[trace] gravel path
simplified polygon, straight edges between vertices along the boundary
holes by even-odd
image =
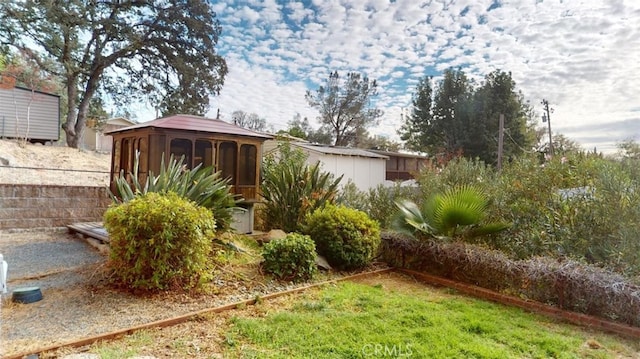
[[[9,265],[8,276],[8,288],[10,292],[15,288],[27,286],[38,286],[42,289],[59,288],[76,284],[82,280],[82,269],[94,264],[102,263],[107,259],[87,243],[76,236],[62,231],[44,232],[0,233],[0,251]]]

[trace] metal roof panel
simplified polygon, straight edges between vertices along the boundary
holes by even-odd
[[[324,145],[317,145],[306,143],[293,143],[297,146],[310,150],[315,151],[326,154],[330,154],[348,156],[353,156],[373,158],[387,159],[388,157],[383,155],[356,148],[341,147],[337,147]]]
[[[199,116],[179,114],[141,123],[135,125],[113,130],[106,133],[109,134],[123,132],[136,129],[153,127],[157,128],[204,132],[211,133],[218,133],[266,139],[271,139],[273,136],[257,132],[234,125],[218,119],[213,119]]]

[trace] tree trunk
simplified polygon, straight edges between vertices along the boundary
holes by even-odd
[[[65,123],[62,124],[62,128],[66,135],[66,141],[68,146],[73,148],[77,148],[77,142],[75,130],[76,110],[77,82],[76,78],[72,76],[67,76],[66,84],[67,90],[67,114]]]
[[[67,146],[74,148],[78,148],[82,139],[86,123],[86,118],[91,100],[95,93],[96,93],[98,81],[102,73],[102,67],[94,71],[87,83],[86,88],[79,105],[78,105],[76,117],[75,115],[74,117],[70,107],[69,114],[67,117],[67,122],[63,127],[67,136]],[[70,97],[69,104],[73,103]],[[73,101],[73,102],[75,106],[75,101]],[[73,120],[75,116],[75,122]]]

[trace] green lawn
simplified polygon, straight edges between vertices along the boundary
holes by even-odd
[[[262,318],[236,317],[231,319],[231,326],[226,335],[226,357],[257,358],[361,358],[365,357],[458,358],[581,358],[636,357],[640,348],[637,344],[600,333],[588,332],[576,327],[557,323],[550,319],[493,303],[435,292],[431,289],[399,288],[387,289],[385,284],[374,285],[344,282],[317,292],[303,295],[289,306],[280,308]]]

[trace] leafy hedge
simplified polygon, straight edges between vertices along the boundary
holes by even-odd
[[[136,197],[129,201],[118,205],[112,205],[105,213],[104,224],[109,234],[111,250],[109,264],[113,270],[117,282],[129,288],[150,291],[173,289],[199,289],[210,277],[209,258],[212,248],[212,240],[215,229],[215,221],[210,211],[171,192],[164,194],[150,192]]]

